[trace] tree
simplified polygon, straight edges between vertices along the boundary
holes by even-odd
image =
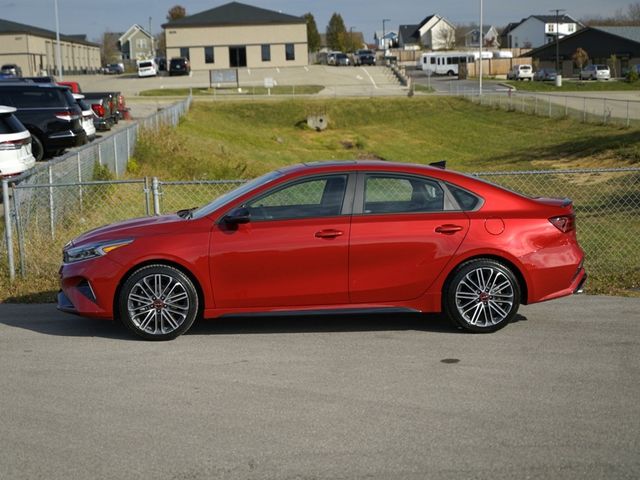
[[[166,17],[167,21],[169,22],[183,18],[186,16],[186,8],[180,5],[176,5],[169,9],[169,10]]]
[[[347,34],[345,25],[341,15],[335,12],[332,16],[326,29],[326,39],[328,47],[333,50],[346,51],[346,38]]]
[[[105,65],[109,63],[115,63],[121,61],[121,53],[118,47],[118,39],[119,35],[112,32],[107,31],[102,34],[101,47],[100,52],[102,65]]]
[[[445,28],[441,28],[436,32],[435,39],[433,44],[435,48],[436,43],[440,45],[442,50],[449,50],[453,49],[456,43],[456,34],[454,29]]]
[[[310,13],[306,13],[304,16],[306,22],[307,28],[307,38],[308,48],[310,52],[317,52],[320,48],[321,38],[319,33],[317,27],[314,16]]]
[[[573,53],[572,58],[572,59],[574,63],[578,69],[582,70],[583,66],[588,62],[589,58],[588,54],[585,50],[581,48],[577,48],[577,50]]]

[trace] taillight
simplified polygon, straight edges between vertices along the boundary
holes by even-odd
[[[103,106],[99,104],[92,104],[91,109],[100,117],[104,117],[105,113],[105,110]]]
[[[55,117],[61,120],[67,121],[71,121],[78,118],[78,116],[73,114],[71,111],[61,111],[54,113]]]
[[[26,138],[17,140],[12,140],[0,142],[0,151],[17,150],[21,149],[22,147],[31,143],[31,136]]]
[[[567,215],[554,217],[549,218],[550,223],[551,223],[559,230],[564,233],[567,233],[571,231],[575,230],[575,215]]]

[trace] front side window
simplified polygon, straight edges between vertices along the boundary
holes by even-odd
[[[336,216],[341,214],[347,183],[347,175],[334,175],[323,177],[317,177],[292,184],[268,193],[248,202],[245,206],[249,209],[252,220],[274,220],[319,217]]]
[[[285,56],[287,61],[290,61],[295,60],[295,51],[294,44],[290,43],[286,44],[285,45]]]
[[[377,214],[423,212],[435,212],[444,210],[444,193],[442,188],[436,181],[414,177],[392,176],[371,174],[366,177],[364,203],[363,213],[368,214]]]
[[[263,62],[266,62],[271,61],[271,56],[270,45],[268,44],[264,44],[262,45],[261,46],[261,57]]]
[[[214,63],[214,50],[213,46],[208,46],[210,47],[204,47],[205,59],[205,63],[210,64]]]

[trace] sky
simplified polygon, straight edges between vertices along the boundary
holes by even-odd
[[[242,0],[243,3],[299,16],[310,11],[314,16],[320,32],[324,32],[331,16],[335,11],[341,14],[348,29],[364,32],[366,41],[372,44],[374,31],[382,31],[382,20],[387,19],[385,30],[397,30],[399,24],[416,24],[428,15],[436,13],[455,23],[479,22],[480,0],[437,0],[430,2],[415,0]],[[153,33],[158,33],[169,9],[176,4],[184,6],[190,15],[228,3],[224,0],[58,0],[61,34],[86,34],[89,40],[99,40],[105,31],[124,32],[135,22],[148,29],[150,21]],[[525,0],[484,0],[484,23],[499,27],[534,14],[550,14],[551,9],[559,8],[575,18],[613,15],[617,9],[626,10],[631,0],[537,0],[533,2]],[[55,31],[54,0],[0,0],[0,18],[43,28]]]

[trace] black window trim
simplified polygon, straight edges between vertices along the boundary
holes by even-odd
[[[247,199],[241,203],[235,205],[224,212],[215,223],[221,223],[226,215],[236,208],[244,207],[249,203],[260,199],[284,189],[311,180],[339,176],[347,176],[347,182],[341,212],[338,216],[342,217],[351,215],[353,211],[356,186],[356,172],[348,171],[341,171],[339,172],[321,173],[298,177],[274,186],[258,194]],[[264,222],[306,220],[316,218],[329,218],[336,217],[336,215],[325,215],[321,216],[292,217],[272,219],[251,219],[250,223],[260,223]]]

